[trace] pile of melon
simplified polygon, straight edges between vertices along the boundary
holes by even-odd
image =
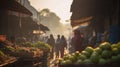
[[[111,44],[108,42],[103,42],[105,43],[101,43],[98,47],[94,48],[93,48],[89,46],[87,47],[82,51],[81,52],[77,51],[75,53],[69,54],[65,54],[64,57],[59,59],[59,64],[63,65],[68,64],[102,64],[115,63],[120,61],[120,42],[119,42],[115,44]]]

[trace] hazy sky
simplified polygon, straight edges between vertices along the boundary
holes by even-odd
[[[49,8],[52,12],[54,12],[61,18],[61,22],[65,23],[65,20],[69,20],[71,15],[70,10],[71,4],[73,0],[29,0],[32,6],[36,8],[37,10],[41,10],[45,8]]]

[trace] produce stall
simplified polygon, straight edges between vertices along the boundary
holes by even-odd
[[[9,51],[11,51],[7,48],[11,47],[8,45],[11,43],[8,43],[8,41],[6,41],[6,37],[1,37],[0,42],[0,67],[4,67],[2,66],[6,67],[4,66],[12,64],[18,60],[18,58],[13,56],[9,55]],[[5,44],[7,43],[9,44]]]
[[[64,55],[64,57],[59,59],[59,61],[57,62],[59,65],[59,67],[120,67],[120,63],[119,65],[120,61],[120,42],[119,42],[115,44],[110,44],[109,42],[105,42],[100,44],[99,45],[99,46],[95,48],[89,46],[87,47],[82,51],[81,52],[77,51],[75,53],[69,54]]]
[[[38,42],[34,43],[28,42],[26,42],[22,44],[18,47],[16,48],[18,49],[14,52],[13,53],[14,56],[20,57],[19,61],[18,59],[19,62],[17,64],[21,67],[21,64],[23,66],[24,64],[24,67],[28,67],[33,66],[33,67],[42,66],[46,67],[48,59],[48,55],[50,50],[50,46],[47,44],[43,42]]]
[[[6,40],[7,41],[1,42],[0,43],[0,67],[2,66],[7,67],[15,66],[16,67],[24,67],[28,66],[26,67],[32,67],[30,66],[35,67],[42,65],[46,66],[48,64],[46,63],[49,59],[48,60],[49,56],[50,48],[51,48],[48,44],[41,42],[34,43],[28,42],[26,42],[20,45],[14,45],[10,42]]]

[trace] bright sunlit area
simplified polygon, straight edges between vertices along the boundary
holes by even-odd
[[[68,23],[71,15],[70,10],[71,5],[73,0],[29,0],[31,5],[39,11],[45,8],[51,9],[49,10],[55,13],[59,16],[61,20],[59,21],[62,22],[64,24]]]

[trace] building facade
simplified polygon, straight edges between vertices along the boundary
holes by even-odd
[[[32,6],[31,5],[29,1],[30,0],[17,0],[20,4],[27,8],[30,12],[32,12],[33,15],[31,16],[34,21],[39,22],[40,21],[39,16],[39,12]]]

